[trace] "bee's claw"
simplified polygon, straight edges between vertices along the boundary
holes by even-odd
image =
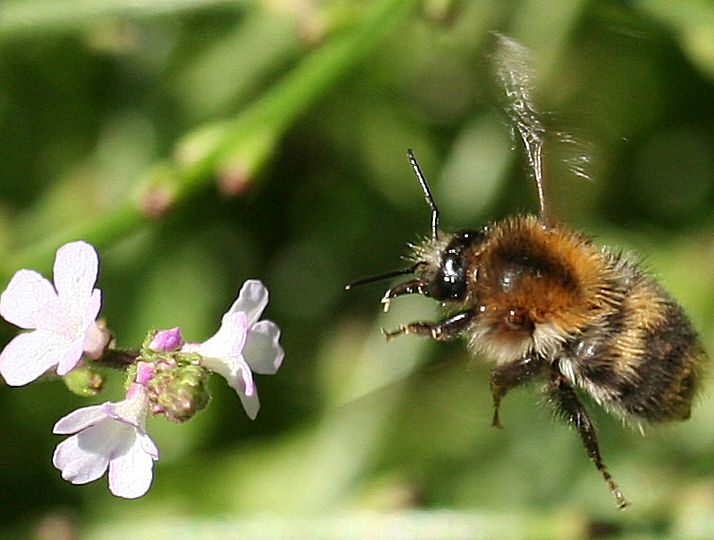
[[[386,339],[388,341],[392,340],[396,336],[406,332],[406,328],[402,326],[398,329],[390,331],[389,331],[384,328],[382,328],[382,332]]]

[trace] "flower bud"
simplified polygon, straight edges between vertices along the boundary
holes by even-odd
[[[80,396],[87,397],[93,396],[103,389],[104,382],[104,378],[99,374],[93,371],[89,367],[83,366],[78,366],[63,377],[65,384],[70,391]]]
[[[179,349],[183,344],[183,340],[181,337],[179,326],[168,330],[160,330],[156,332],[147,347],[152,351],[161,352],[173,351]]]

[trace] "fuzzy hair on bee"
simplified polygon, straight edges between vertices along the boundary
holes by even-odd
[[[558,414],[577,429],[588,456],[607,482],[619,508],[629,504],[603,462],[594,427],[578,393],[583,392],[610,413],[638,426],[688,418],[706,356],[687,315],[667,291],[629,256],[594,245],[589,238],[552,220],[545,199],[542,159],[544,129],[533,104],[525,50],[513,40],[497,34],[497,66],[508,102],[507,111],[524,145],[530,170],[538,191],[539,215],[518,215],[477,228],[447,234],[438,229],[439,212],[415,156],[409,149],[408,158],[432,212],[431,236],[412,248],[410,267],[350,283],[347,288],[410,273],[414,277],[387,290],[382,299],[385,312],[396,297],[416,293],[439,301],[446,315],[442,321],[415,321],[385,333],[388,339],[404,334],[416,334],[438,340],[462,337],[471,353],[492,363],[490,382],[494,406],[492,425],[500,426],[499,405],[508,391],[533,380],[544,380],[544,390]]]

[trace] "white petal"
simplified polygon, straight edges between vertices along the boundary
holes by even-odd
[[[251,395],[255,393],[255,386],[250,368],[241,355],[237,355],[230,358],[219,358],[204,357],[202,364],[210,370],[224,377],[230,386],[236,390],[239,394]]]
[[[67,358],[72,351],[73,344],[64,337],[52,333],[36,330],[31,332],[19,334],[7,345],[0,355],[0,373],[8,385],[15,386],[23,385],[33,381],[64,359],[66,365],[70,363]],[[80,360],[81,349],[74,363]]]
[[[29,329],[37,328],[37,322],[36,315],[39,309],[49,301],[57,296],[52,284],[35,271],[23,269],[15,273],[7,287],[0,296],[0,315],[9,322],[22,328]]]
[[[251,419],[255,419],[259,408],[259,403],[257,391],[252,375],[251,370],[241,357],[232,370],[226,369],[226,364],[222,364],[211,359],[204,359],[204,365],[213,371],[223,376],[231,387],[237,392],[247,414]]]
[[[83,327],[82,317],[71,312],[72,306],[68,306],[58,297],[54,297],[42,306],[36,314],[37,328],[61,335],[65,336],[69,339],[73,340],[82,331]]]
[[[108,478],[110,491],[117,496],[130,499],[140,497],[146,493],[150,487],[153,479],[153,465],[154,457],[145,451],[141,441],[137,438],[133,445],[124,453],[112,459],[109,465],[109,473]]]
[[[160,455],[159,450],[156,444],[150,436],[142,431],[137,431],[137,437],[139,442],[144,452],[151,456],[154,460],[158,460]]]
[[[51,299],[39,309],[36,316],[37,322],[37,328],[65,336],[73,341],[77,339],[84,343],[90,328],[96,324],[96,317],[101,307],[101,291],[95,289],[92,295],[85,298],[82,305],[77,298],[74,305],[68,304],[65,299],[56,297]]]
[[[226,358],[240,354],[245,343],[247,332],[246,318],[245,313],[238,312],[236,313],[228,313],[223,316],[221,325],[217,333],[206,341],[199,345],[197,352],[203,356],[217,359],[222,358]]]
[[[256,388],[252,395],[248,396],[240,392],[238,392],[241,402],[248,416],[251,420],[255,419],[258,413],[260,406],[257,390]]]
[[[258,280],[247,280],[243,285],[236,300],[227,313],[242,312],[246,313],[247,323],[250,328],[260,317],[268,302],[268,289]]]
[[[107,417],[103,410],[104,406],[103,404],[84,407],[76,410],[57,421],[53,429],[53,433],[58,434],[69,434],[76,433],[94,424]]]
[[[245,345],[243,351],[243,356],[253,372],[264,374],[272,374],[276,373],[282,362],[284,355],[284,351],[279,344],[280,330],[277,325],[271,321],[264,320],[256,323],[248,333]]]
[[[81,358],[84,346],[84,339],[81,335],[68,345],[63,356],[60,359],[56,371],[59,376],[63,376],[70,372],[73,368],[74,369]]]
[[[102,436],[109,427],[106,423],[101,423],[77,434],[60,443],[56,448],[53,457],[53,465],[62,471],[62,477],[74,484],[84,484],[97,479],[102,476],[107,469],[111,455],[111,449],[106,445],[96,443],[107,442]],[[99,431],[98,435],[93,431]]]
[[[53,271],[53,276],[55,287],[59,296],[63,301],[73,305],[77,303],[81,304],[92,294],[98,271],[98,256],[94,246],[82,241],[66,243],[57,250]]]
[[[106,414],[118,422],[123,423],[134,428],[141,428],[136,433],[143,433],[146,422],[146,418],[149,406],[149,402],[148,391],[145,386],[137,384],[132,384],[130,389],[132,397],[119,402],[113,402],[105,403],[103,408]]]
[[[102,302],[101,290],[97,289],[94,289],[84,306],[83,320],[85,328],[86,327],[95,322],[101,308],[101,300]]]

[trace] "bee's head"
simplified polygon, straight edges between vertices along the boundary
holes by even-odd
[[[399,275],[414,274],[414,278],[388,289],[382,299],[386,312],[393,298],[407,294],[420,294],[444,302],[459,302],[466,298],[469,280],[474,281],[477,277],[475,268],[470,268],[469,261],[473,260],[477,245],[485,239],[487,229],[478,230],[464,230],[444,235],[437,239],[430,239],[414,248],[416,262],[408,268],[382,274],[350,283],[346,288],[391,278]]]
[[[483,240],[486,230],[464,230],[447,235],[437,233],[439,213],[428,186],[413,153],[409,149],[408,157],[424,194],[426,200],[432,210],[431,225],[432,236],[422,244],[414,246],[414,264],[407,268],[356,281],[346,286],[347,289],[360,285],[407,274],[414,274],[415,278],[390,288],[381,299],[386,311],[392,298],[406,294],[421,294],[442,301],[459,301],[465,298],[467,291],[467,265],[464,252],[474,244]]]
[[[446,235],[436,240],[429,240],[423,244],[415,247],[415,253],[418,259],[415,264],[399,273],[414,273],[415,278],[390,288],[381,299],[386,311],[392,299],[405,294],[420,294],[444,302],[458,302],[464,300],[468,291],[468,281],[477,278],[472,270],[470,276],[467,251],[471,252],[471,247],[481,242],[485,234],[483,230],[464,230]]]
[[[416,251],[420,259],[414,270],[417,278],[422,284],[423,294],[440,301],[458,301],[463,300],[466,294],[468,275],[468,267],[467,252],[471,252],[470,248],[476,244],[481,243],[485,235],[485,230],[474,230],[468,229],[447,235],[436,241],[429,241],[425,245],[417,247]],[[476,275],[469,278],[474,279]]]

